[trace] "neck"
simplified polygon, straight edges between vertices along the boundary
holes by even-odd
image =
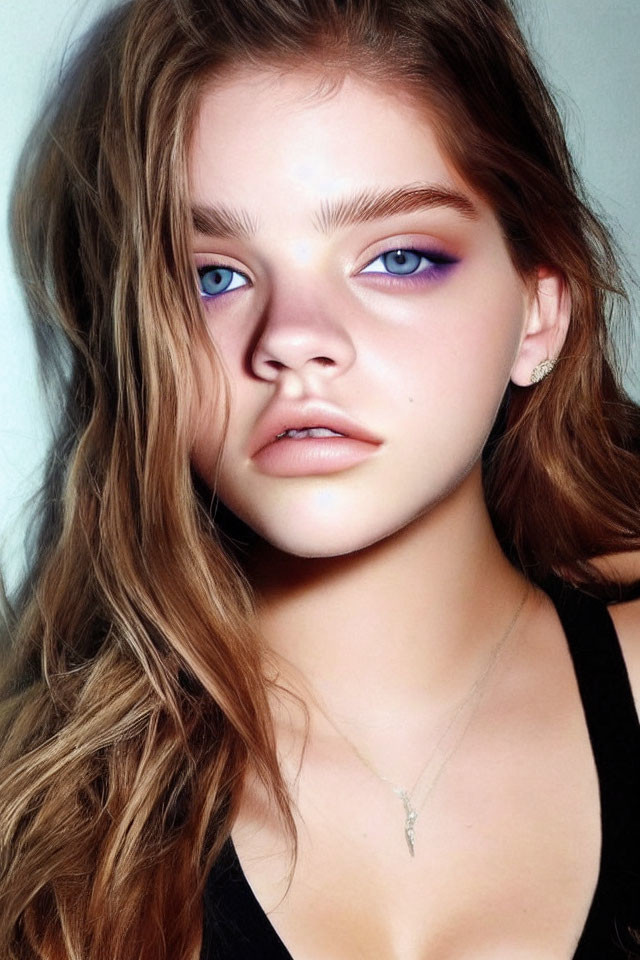
[[[259,628],[268,654],[284,683],[312,704],[311,692],[334,717],[353,724],[387,725],[394,718],[424,720],[425,709],[440,710],[468,688],[508,624],[523,594],[524,580],[507,561],[498,544],[483,499],[479,468],[447,499],[391,537],[356,553],[334,558],[306,559],[284,554],[262,543],[253,555],[248,573],[255,587]]]

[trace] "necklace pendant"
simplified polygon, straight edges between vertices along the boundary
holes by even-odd
[[[405,837],[411,857],[415,857],[415,832],[414,825],[418,817],[418,813],[412,806],[410,798],[406,791],[400,790],[398,793],[403,803],[405,810]]]
[[[414,847],[415,843],[415,831],[412,825],[411,826],[408,820],[405,824],[405,836],[411,857],[415,857],[415,851]]]

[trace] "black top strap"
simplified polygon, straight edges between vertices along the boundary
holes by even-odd
[[[594,901],[574,960],[599,960],[610,957],[640,956],[640,939],[636,939],[635,930],[640,934],[640,725],[625,663],[614,626],[605,603],[576,590],[557,579],[544,586],[554,603],[565,632],[574,667],[599,780],[602,829],[602,847],[600,877]]]

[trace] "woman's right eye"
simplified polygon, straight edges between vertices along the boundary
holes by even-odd
[[[231,268],[217,265],[205,265],[197,268],[201,296],[205,300],[215,298],[222,294],[236,289],[249,283],[248,278],[238,271]]]

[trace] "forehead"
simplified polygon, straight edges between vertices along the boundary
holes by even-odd
[[[320,195],[329,199],[367,185],[391,189],[401,184],[420,181],[469,192],[440,147],[436,127],[426,105],[420,105],[407,89],[389,82],[373,81],[349,72],[327,86],[315,71],[295,69],[287,74],[272,68],[234,70],[204,89],[199,106],[190,155],[190,184],[193,202],[210,203],[213,194],[227,203],[246,207],[256,203],[265,211],[282,200],[281,190],[285,189],[292,205],[316,201]]]

